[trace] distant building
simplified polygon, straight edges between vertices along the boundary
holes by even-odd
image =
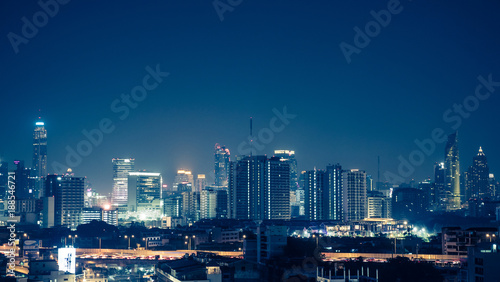
[[[306,171],[304,175],[305,202],[305,211],[306,219],[311,220],[324,220],[323,207],[324,190],[326,187],[326,182],[327,180],[325,171],[315,169],[310,171]]]
[[[200,193],[196,192],[183,192],[182,195],[182,208],[183,210],[182,215],[186,223],[192,223],[197,221],[200,220]]]
[[[466,201],[472,198],[477,198],[494,197],[494,191],[491,191],[490,187],[489,178],[489,169],[486,156],[483,151],[481,146],[477,155],[473,159],[473,164],[469,168],[465,175],[465,188],[467,197]]]
[[[445,165],[442,161],[442,163],[436,163],[434,169],[434,181],[433,183],[429,201],[431,206],[431,209],[435,211],[446,211],[447,207],[447,201],[449,194],[446,189],[445,178],[445,174],[446,170]]]
[[[376,191],[372,191],[367,193],[367,214],[368,212],[367,218],[391,218],[391,212],[392,202],[391,204],[392,199],[384,196],[381,192]]]
[[[293,192],[299,188],[298,175],[297,165],[297,161],[295,157],[295,151],[291,150],[275,150],[274,152],[274,156],[279,157],[281,161],[285,161],[289,163],[290,165],[290,188]]]
[[[216,218],[217,204],[217,191],[213,190],[203,190],[200,194],[200,219],[211,219]]]
[[[28,277],[29,281],[56,281],[75,282],[75,274],[70,273],[68,272],[60,271],[57,262],[54,260],[33,260],[29,262],[29,272]]]
[[[105,209],[97,207],[94,207],[90,208],[84,208],[82,211],[82,217],[81,224],[87,224],[91,222],[93,220],[106,222],[108,224],[117,226],[118,224],[118,211],[115,209]]]
[[[214,155],[214,167],[215,183],[214,181],[215,186],[227,186],[228,184],[229,171],[230,155],[230,151],[224,146],[218,145],[220,144],[215,144]]]
[[[205,189],[206,185],[207,187],[207,182],[205,174],[198,174],[196,179],[195,182],[195,190],[193,191],[200,192]]]
[[[37,121],[35,124],[35,128],[33,134],[33,156],[32,169],[34,173],[35,181],[35,198],[40,198],[42,194],[43,184],[43,178],[47,176],[47,132],[42,121]]]
[[[347,204],[345,205],[346,209],[346,220],[350,221],[354,221],[361,220],[367,217],[366,203],[367,199],[366,176],[366,172],[356,169],[352,169],[347,171],[346,178],[346,194]]]
[[[426,212],[427,200],[427,195],[424,191],[417,188],[400,187],[395,189],[393,193],[392,202],[392,217],[401,220],[406,219],[406,220],[414,218],[424,214]]]
[[[159,214],[164,212],[159,208],[162,197],[162,178],[160,173],[148,172],[130,172],[128,176],[128,211],[141,213],[156,212]]]
[[[116,206],[127,205],[128,199],[127,200],[128,192],[127,190],[128,186],[128,177],[129,173],[135,171],[135,159],[130,159],[114,158],[112,159],[113,167],[113,183],[112,204]]]
[[[6,162],[0,161],[0,199],[2,200],[6,199],[8,188],[8,172],[9,174],[8,166],[8,162]]]
[[[172,189],[172,191],[179,192],[184,192],[186,191],[191,192],[194,184],[194,178],[191,171],[182,169],[181,169],[177,171],[177,175],[175,177]]]
[[[54,221],[54,225],[61,225],[69,228],[75,230],[81,221],[81,214],[84,207],[84,193],[85,177],[75,177],[70,168],[63,177],[57,177],[55,181],[60,181],[60,185],[56,184],[53,184],[56,189],[54,197],[55,214]]]
[[[278,157],[273,157],[269,159],[265,156],[251,156],[246,157],[230,166],[231,168],[229,187],[230,214],[231,218],[242,219],[290,219],[290,166],[288,162],[283,162]]]
[[[164,199],[164,215],[168,217],[179,217],[183,216],[183,198],[182,194],[173,194],[171,195],[170,195]]]
[[[458,136],[458,132],[449,135],[445,150],[445,186],[447,194],[446,201],[446,211],[452,211],[457,210],[461,208],[460,181],[460,164],[459,159]]]
[[[284,249],[287,244],[287,226],[259,226],[257,229],[257,234],[256,238],[246,238],[244,241],[244,258],[247,260],[259,263],[263,263],[277,257],[280,257],[284,255]]]

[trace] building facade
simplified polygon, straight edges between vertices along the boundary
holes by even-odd
[[[113,167],[113,185],[112,204],[116,206],[120,206],[127,205],[127,201],[128,193],[127,189],[128,187],[128,177],[129,173],[135,170],[135,159],[129,159],[115,158],[112,159]]]

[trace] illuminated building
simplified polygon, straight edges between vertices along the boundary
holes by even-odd
[[[201,191],[200,196],[200,219],[209,219],[216,218],[217,204],[217,191],[211,189],[209,190],[205,190]]]
[[[352,169],[347,171],[346,180],[346,197],[347,201],[346,210],[346,220],[353,221],[362,220],[367,217],[366,204],[367,197],[366,178],[366,174],[364,171],[356,169]]]
[[[449,135],[445,150],[445,182],[446,192],[448,193],[446,203],[446,210],[449,211],[457,210],[461,208],[460,193],[460,167],[459,158],[458,137],[458,133],[456,132]]]
[[[160,173],[146,172],[130,172],[128,178],[128,212],[145,212],[155,210],[159,212],[163,212],[160,207],[156,207],[162,198],[162,178]]]
[[[134,171],[135,167],[134,162],[136,161],[133,159],[128,159],[112,158],[113,168],[113,183],[112,204],[116,206],[127,205],[128,199],[127,201],[128,192],[127,190],[128,186],[127,182],[129,173]]]
[[[195,183],[195,190],[196,192],[200,192],[205,189],[205,188],[207,185],[206,176],[203,174],[198,174]]]
[[[242,219],[290,219],[290,186],[289,181],[290,163],[282,161],[277,157],[273,157],[269,159],[265,156],[250,156],[242,159],[230,165],[229,189],[230,213],[231,218]]]
[[[0,161],[0,199],[2,199],[2,200],[7,196],[8,186],[8,163],[6,162]]]
[[[489,177],[489,169],[486,157],[481,147],[480,147],[477,155],[473,159],[473,165],[469,167],[465,177],[465,181],[467,200],[471,198],[476,198],[493,197],[494,193],[490,188]]]
[[[80,223],[82,210],[84,207],[84,197],[85,177],[75,177],[70,168],[64,176],[55,178],[60,181],[60,185],[54,184],[57,189],[54,196],[55,214],[54,224],[63,226],[75,230]]]
[[[35,128],[33,134],[33,154],[32,169],[34,174],[33,177],[35,177],[35,198],[39,198],[42,194],[43,182],[43,178],[47,176],[47,132],[42,121],[37,121],[35,124]]]
[[[215,182],[215,186],[228,186],[228,178],[230,158],[230,151],[224,146],[218,145],[220,144],[215,144],[214,161],[215,159],[214,168]]]
[[[326,169],[326,175],[327,179],[325,183],[324,196],[323,205],[323,209],[324,219],[329,220],[336,220],[340,221],[344,220],[344,196],[343,189],[344,191],[342,172],[343,174],[342,168],[340,164],[336,164],[334,165],[328,165]]]
[[[192,188],[194,184],[194,178],[191,171],[182,169],[181,169],[179,170],[178,170],[174,180],[172,191],[180,191],[178,192],[185,191],[192,191]]]
[[[382,192],[376,191],[369,191],[367,195],[367,218],[391,218],[391,198],[385,197]]]
[[[308,220],[320,220],[324,219],[323,210],[323,198],[324,190],[326,186],[325,182],[327,181],[326,172],[322,170],[317,170],[315,169],[310,171],[306,171],[305,176],[304,174],[305,180],[304,188],[305,192],[305,215]]]
[[[281,161],[287,161],[290,165],[290,189],[294,191],[295,190],[299,188],[298,177],[297,165],[297,161],[295,157],[295,151],[289,150],[275,150],[274,152],[274,156],[279,157]]]

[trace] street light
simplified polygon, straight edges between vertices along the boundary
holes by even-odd
[[[127,239],[128,237],[128,249],[130,249],[130,239],[135,237],[134,236],[134,235],[129,236],[125,235],[124,238]]]

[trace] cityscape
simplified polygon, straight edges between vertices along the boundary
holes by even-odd
[[[3,51],[2,137],[0,141],[0,281],[43,282],[71,281],[78,282],[145,281],[155,282],[346,281],[500,281],[500,239],[500,161],[496,88],[500,85],[498,40],[489,38],[500,26],[497,14],[499,3],[456,3],[453,11],[444,3],[390,0],[383,3],[360,2],[358,7],[350,3],[249,2],[242,0],[217,0],[203,4],[153,1],[147,4],[125,1],[119,4],[54,0],[29,3],[3,3],[5,21]],[[425,11],[430,21],[415,24]]]

